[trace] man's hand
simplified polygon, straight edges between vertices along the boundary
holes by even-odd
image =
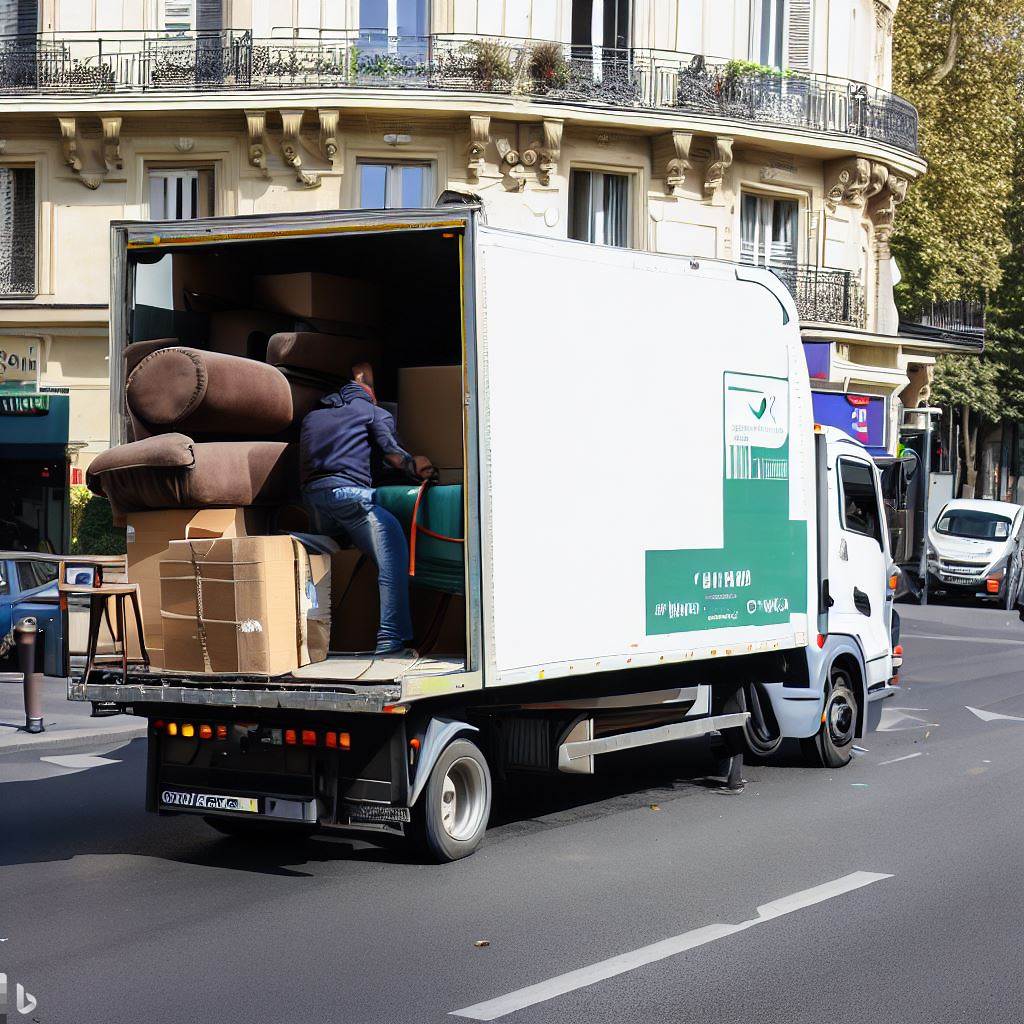
[[[421,455],[412,456],[411,465],[413,475],[422,480],[428,479],[435,475],[436,471],[429,459],[425,456]]]

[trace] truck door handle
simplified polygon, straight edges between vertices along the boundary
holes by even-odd
[[[870,600],[867,594],[858,588],[854,587],[853,593],[854,597],[854,605],[860,613],[866,616],[871,616],[871,607]]]

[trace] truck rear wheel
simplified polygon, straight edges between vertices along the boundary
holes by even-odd
[[[453,861],[472,854],[483,839],[491,808],[492,786],[490,771],[484,755],[472,741],[460,738],[449,744],[438,758],[416,808],[415,831],[428,856],[439,862]]]
[[[830,676],[830,687],[825,701],[820,728],[815,736],[801,741],[802,750],[809,763],[830,768],[843,767],[851,761],[858,714],[858,703],[853,682],[848,671],[841,667],[833,667]]]

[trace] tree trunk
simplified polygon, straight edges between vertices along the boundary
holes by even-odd
[[[969,407],[965,404],[961,406],[963,453],[963,482],[960,496],[964,498],[973,498],[975,494],[978,472],[977,463],[978,417],[972,424]]]

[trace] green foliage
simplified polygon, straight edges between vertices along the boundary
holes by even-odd
[[[471,41],[465,45],[464,52],[469,59],[468,69],[473,78],[485,88],[489,89],[498,84],[509,84],[514,74],[512,63],[511,50],[506,46],[494,40],[483,39]]]
[[[79,484],[70,486],[69,504],[70,520],[71,552],[78,553],[76,544],[85,508],[92,495],[88,487],[84,485]]]
[[[1021,67],[1024,6],[1020,0],[903,0],[898,8],[893,45],[894,89],[919,108],[921,153],[929,162],[928,173],[911,187],[898,215],[893,249],[904,277],[895,297],[904,312],[911,312],[932,299],[972,298],[999,287],[1001,262],[1010,251],[1003,218],[1010,195],[1014,130],[1020,104],[1016,88]]]
[[[124,554],[126,550],[126,538],[125,529],[113,526],[111,507],[107,499],[93,494],[85,503],[82,511],[77,533],[72,542],[72,553],[95,555],[105,555]]]
[[[789,78],[797,76],[797,72],[790,68],[782,69],[745,60],[737,59],[732,59],[725,64],[724,72],[726,79],[733,79],[742,77],[765,76],[780,78]]]

